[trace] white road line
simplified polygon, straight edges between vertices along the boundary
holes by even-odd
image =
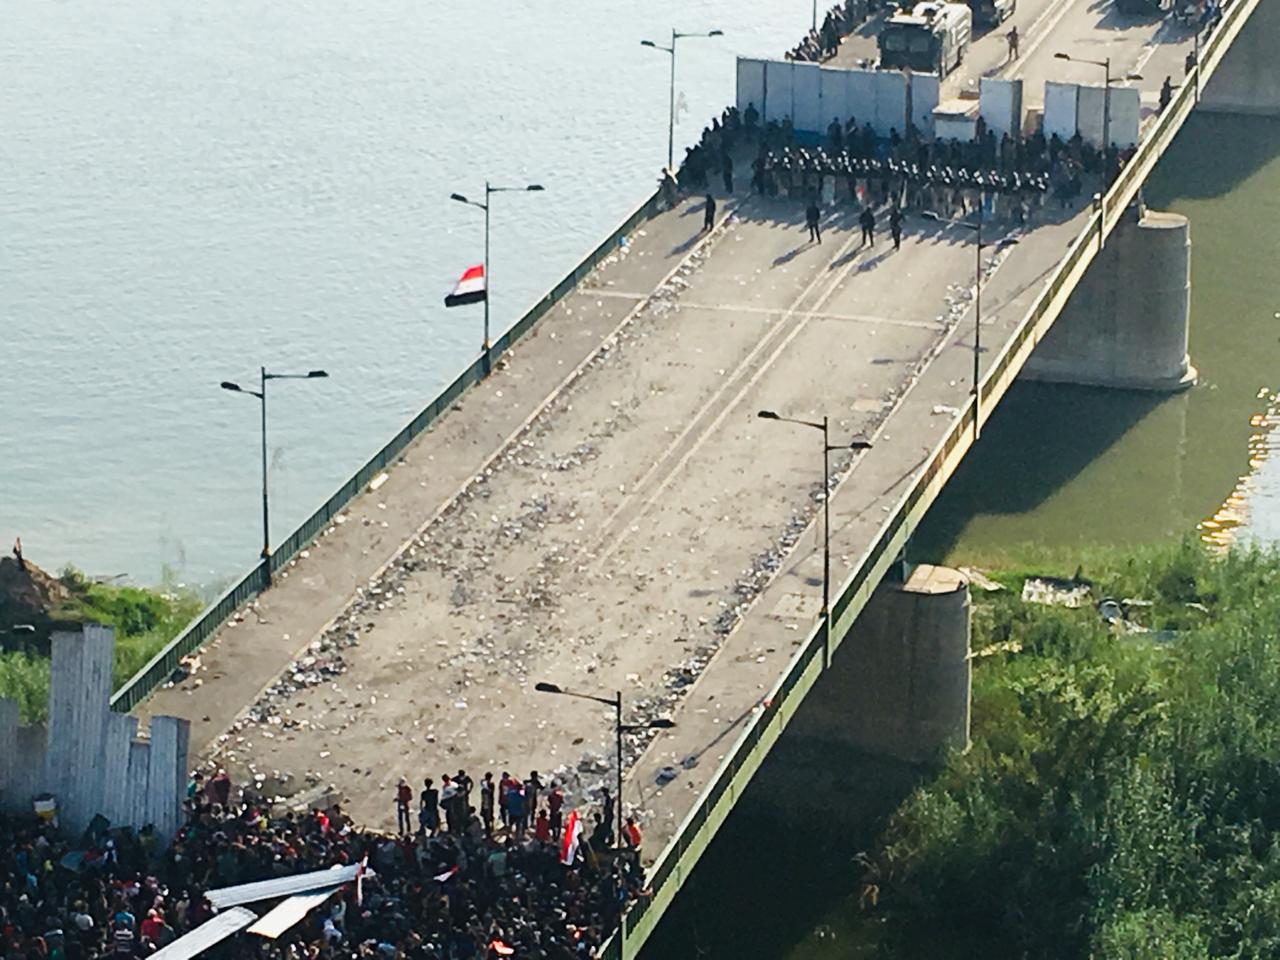
[[[1030,60],[1035,53],[1052,34],[1053,30],[1078,0],[1064,0],[1059,4],[1051,7],[1031,25],[1028,31],[1033,37],[1025,51],[1019,51],[1018,60],[1014,62],[1012,70],[1008,71],[1008,77],[1015,78],[1020,76],[1029,65]],[[1052,21],[1044,25],[1051,16]]]
[[[697,413],[690,420],[668,447],[632,487],[633,493],[626,495],[600,526],[604,536],[617,518],[635,502],[636,495],[696,428],[703,417],[785,327],[785,321],[797,315],[799,305],[823,285],[824,280],[828,281],[826,291],[818,296],[818,304],[824,303],[855,267],[858,262],[855,258],[837,272],[835,277],[828,276],[829,270],[823,269],[807,284],[785,312],[780,323],[767,332],[756,344]],[[666,487],[688,458],[686,453],[669,472],[656,493],[641,505],[641,515]],[[598,563],[603,563],[629,534],[628,525],[596,559]],[[855,237],[851,235],[836,253],[835,259],[842,259],[853,247]],[[807,319],[802,317],[796,328],[786,339],[786,344],[808,323]],[[695,443],[693,449],[698,449],[707,434],[703,433]],[[776,353],[767,360],[763,369],[767,369],[777,355]],[[584,546],[575,561],[588,551]],[[712,424],[718,423],[723,417],[723,411]],[[738,402],[736,397],[726,410]],[[597,538],[592,545],[599,543],[602,538]]]
[[[810,319],[857,323],[871,325],[885,325],[928,330],[945,329],[945,324],[927,321],[917,321],[873,315],[851,314],[822,311],[803,311],[779,307],[767,307],[755,305],[712,304],[696,302],[687,302],[679,299],[674,303],[677,310],[685,309],[721,313],[744,313],[769,316],[780,315],[798,316]],[[600,295],[616,299],[638,300],[644,299],[644,295],[610,291]]]

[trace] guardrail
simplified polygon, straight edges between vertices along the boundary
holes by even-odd
[[[634,957],[648,937],[788,722],[790,715],[823,672],[823,628],[818,622],[726,756],[696,803],[649,872],[649,897],[634,902],[622,918],[621,937],[615,934],[600,952],[604,960]],[[989,368],[980,385],[980,426],[1012,383],[1029,355],[1060,313],[1079,280],[1123,215],[1143,182],[1195,105],[1197,85],[1207,82],[1239,29],[1261,0],[1237,0],[1201,52],[1200,61],[1184,79],[1179,92],[1149,130],[1136,153],[1107,191],[1105,223],[1095,210],[1017,328]],[[832,604],[831,649],[837,649],[893,562],[901,555],[908,538],[974,440],[975,403],[970,398],[957,421],[938,444],[925,467],[885,523]]]
[[[272,573],[281,569],[320,534],[352,499],[470,388],[485,377],[485,356],[478,357],[352,476],[333,495],[273,551],[268,561]],[[135,674],[111,698],[111,708],[121,713],[130,711],[173,674],[181,659],[203,645],[233,614],[265,589],[265,569],[260,562],[214,601],[200,615]],[[490,362],[507,351],[615,249],[622,238],[657,211],[661,194],[657,191],[645,201],[512,326],[491,345]]]

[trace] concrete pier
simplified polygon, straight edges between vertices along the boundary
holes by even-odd
[[[971,667],[969,658],[970,602],[967,578],[956,569],[923,564],[915,568],[905,583],[884,582],[855,624],[850,638],[834,655],[831,667],[793,720],[787,735],[817,742],[836,743],[870,755],[914,763],[933,761],[949,746],[967,746],[970,726]]]
[[[1182,215],[1149,211],[1133,214],[1118,226],[1101,255],[1093,262],[1055,325],[1039,344],[1024,369],[1023,376],[1036,380],[1126,389],[1172,392],[1192,386],[1198,377],[1187,353],[1190,299],[1190,254],[1189,221]]]
[[[1211,112],[1280,116],[1280,65],[1276,56],[1276,46],[1280,39],[1280,5],[1272,2],[1260,4],[1243,28],[1238,38],[1201,94],[1199,108]]]

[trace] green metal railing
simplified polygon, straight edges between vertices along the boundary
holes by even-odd
[[[784,729],[793,710],[823,672],[823,632],[821,623],[815,625],[764,702],[765,706],[753,716],[648,874],[650,895],[633,903],[622,918],[622,936],[613,935],[600,954],[607,960],[636,956],[750,779]],[[1237,0],[1201,52],[1200,61],[1186,77],[1174,99],[1149,128],[1135,155],[1106,192],[1107,222],[1100,224],[1097,210],[1088,219],[1058,267],[985,374],[980,386],[981,417],[984,422],[1016,377],[1027,357],[1054,322],[1106,237],[1116,227],[1141,186],[1196,104],[1196,85],[1207,82],[1236,34],[1261,0]],[[954,469],[973,442],[975,408],[972,398],[883,526],[832,604],[831,650],[843,643],[859,614]]]
[[[398,457],[401,452],[456,402],[468,389],[484,378],[484,357],[478,357],[468,367],[332,495],[328,500],[273,551],[268,561],[272,572],[279,571],[329,526],[335,516],[363,490],[365,486]],[[131,710],[174,673],[181,659],[201,647],[233,614],[265,589],[265,570],[259,563],[204,610],[201,615],[161,650],[111,697],[111,708],[122,713]],[[508,350],[612,252],[616,250],[621,239],[657,211],[661,195],[656,191],[492,345],[491,358],[495,360]]]

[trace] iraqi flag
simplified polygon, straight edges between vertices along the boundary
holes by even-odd
[[[561,863],[567,866],[572,866],[576,859],[583,830],[583,825],[575,810],[570,812],[565,822],[561,842],[560,859]]]
[[[460,869],[460,865],[456,865],[441,874],[433,876],[434,880],[439,883],[445,883],[458,873]]]
[[[445,298],[445,306],[450,307],[482,302],[487,299],[487,289],[484,265],[473,265],[465,270],[455,285],[453,292]]]

